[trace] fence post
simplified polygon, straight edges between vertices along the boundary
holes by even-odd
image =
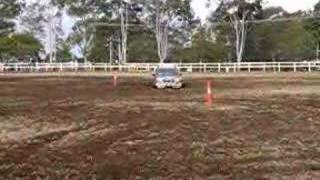
[[[150,65],[151,64],[148,64],[147,67],[147,71],[150,72],[150,68],[151,70]]]
[[[35,64],[35,70],[36,72],[40,72],[40,69],[37,61]]]
[[[263,66],[263,71],[266,72],[266,63],[264,63]]]
[[[311,72],[312,72],[311,63],[312,62],[308,62],[308,71]]]
[[[251,65],[252,64],[248,63],[248,71],[250,74],[251,70]]]
[[[77,62],[75,63],[76,67],[76,72],[80,71],[79,70],[79,63]]]
[[[220,74],[221,70],[221,63],[218,63],[218,71]]]
[[[294,72],[297,72],[297,68],[296,65],[297,65],[295,61],[293,65],[294,67]]]
[[[63,66],[61,62],[60,64],[60,72],[64,71],[63,70]]]
[[[281,72],[281,63],[279,61],[278,66],[278,72]]]

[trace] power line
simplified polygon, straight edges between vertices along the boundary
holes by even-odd
[[[253,20],[247,20],[246,19],[245,24],[254,24],[271,23],[285,22],[294,21],[301,21],[305,20],[320,19],[320,16],[306,16],[302,17],[293,17],[283,18],[269,19]],[[218,25],[216,26],[223,25],[230,25],[230,22],[214,22],[216,23],[211,23],[211,25]]]
[[[319,19],[320,17],[320,16],[306,16],[302,17],[294,17],[284,18],[270,19],[258,20],[246,21],[249,23],[257,24],[269,22],[273,23],[276,22],[281,22],[296,21],[300,21],[314,19]]]
[[[90,25],[88,26],[95,27],[119,27],[122,25],[118,23],[109,23],[97,22],[95,23],[90,23]],[[144,27],[144,25],[140,24],[128,24],[129,27]]]

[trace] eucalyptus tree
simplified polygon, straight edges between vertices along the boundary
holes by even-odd
[[[168,56],[169,42],[169,37],[173,37],[174,33],[178,30],[184,29],[188,25],[192,22],[193,18],[193,14],[191,6],[191,0],[138,0],[143,8],[140,18],[142,23],[143,21],[148,28],[152,29],[155,35],[157,43],[157,49],[159,58],[161,63],[165,62]]]
[[[80,47],[81,52],[82,56],[86,59],[90,51],[94,45],[96,40],[101,37],[96,37],[99,33],[95,32],[95,30],[100,29],[108,29],[105,36],[111,36],[107,38],[103,36],[102,39],[107,39],[107,43],[112,39],[117,39],[118,46],[119,50],[118,56],[121,63],[127,63],[127,51],[128,29],[130,23],[135,16],[136,7],[134,1],[128,0],[95,0],[97,1],[89,0],[85,1],[71,0],[60,0],[60,4],[63,4],[67,7],[69,14],[73,16],[76,20],[75,27],[74,25],[73,39],[76,39],[75,44]],[[119,30],[122,33],[118,33]],[[112,36],[118,36],[116,37],[110,37]]]
[[[31,58],[35,60],[35,59],[39,59],[39,54],[43,47],[40,41],[31,34],[27,33],[17,33],[15,34],[11,34],[10,36],[6,36],[0,37],[0,63],[3,59],[3,58],[7,59],[14,58],[19,58],[24,59]]]
[[[27,1],[26,5],[23,10],[23,12],[19,19],[23,31],[31,33],[42,41],[46,46],[47,51],[49,51],[49,56],[50,62],[56,61],[57,43],[62,37],[64,34],[62,27],[63,9],[59,6],[55,0],[33,0]]]
[[[305,29],[311,34],[312,34],[313,39],[313,43],[316,44],[316,50],[317,60],[319,60],[320,48],[320,17],[319,19],[320,13],[320,0],[314,7],[314,9],[312,13],[311,11],[311,16],[314,16],[318,18],[311,19],[306,21],[304,24]]]
[[[14,30],[14,26],[15,24],[13,20],[21,11],[21,8],[23,5],[22,1],[16,0],[0,0],[0,36],[4,34],[6,34],[13,31]]]
[[[237,62],[242,62],[245,49],[248,30],[250,23],[248,22],[257,18],[261,15],[262,9],[262,0],[220,0],[219,6],[218,6],[217,10],[213,13],[213,17],[211,17],[211,22],[215,24],[224,23],[230,23],[234,31],[235,39],[235,45]]]
[[[110,14],[110,11],[105,1],[98,0],[96,1],[90,0],[86,1],[70,0],[58,0],[59,4],[67,9],[68,14],[76,21],[72,28],[73,32],[69,35],[68,40],[71,44],[75,46],[80,50],[80,54],[84,57],[85,61],[87,61],[88,52],[92,46],[93,36],[92,29],[89,29],[88,26],[90,22],[94,22],[98,17],[106,16],[106,14]]]

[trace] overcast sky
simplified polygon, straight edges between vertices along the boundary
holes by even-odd
[[[303,10],[312,9],[314,5],[319,1],[317,0],[265,0],[265,6],[281,6],[286,10],[290,12],[298,11],[299,10]],[[206,1],[208,0],[193,0],[192,5],[197,16],[204,20],[210,12],[211,11],[207,8],[206,7]],[[214,4],[214,2],[216,0],[212,0]]]
[[[320,0],[266,0],[264,1],[265,5],[263,6],[281,6],[286,10],[290,12],[292,12],[300,10],[306,10],[314,8],[312,7]],[[207,1],[208,0],[193,0],[192,2],[192,6],[195,12],[197,17],[201,18],[204,21],[209,14],[211,10],[206,7]],[[70,18],[66,17],[63,22],[63,25],[67,31],[71,29],[72,25],[72,21]],[[212,1],[213,9],[217,4],[216,5],[217,0],[210,0]]]
[[[320,0],[266,0],[264,1],[265,5],[263,6],[281,6],[286,10],[290,12],[292,12],[300,10],[306,10],[314,8],[312,7]],[[211,10],[206,7],[207,1],[208,0],[193,0],[192,2],[192,6],[195,12],[197,17],[202,18],[200,19],[205,20],[208,15],[209,15]],[[63,26],[68,35],[69,31],[70,33],[73,24],[73,20],[66,16],[65,17],[63,21]],[[217,4],[217,0],[211,0],[212,2],[213,8],[210,9],[213,9]]]

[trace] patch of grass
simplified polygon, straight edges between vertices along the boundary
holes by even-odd
[[[193,142],[191,145],[190,150],[191,148],[191,154],[192,160],[197,161],[202,161],[206,159],[206,154],[205,156],[206,149],[206,145],[204,143],[198,142]]]

